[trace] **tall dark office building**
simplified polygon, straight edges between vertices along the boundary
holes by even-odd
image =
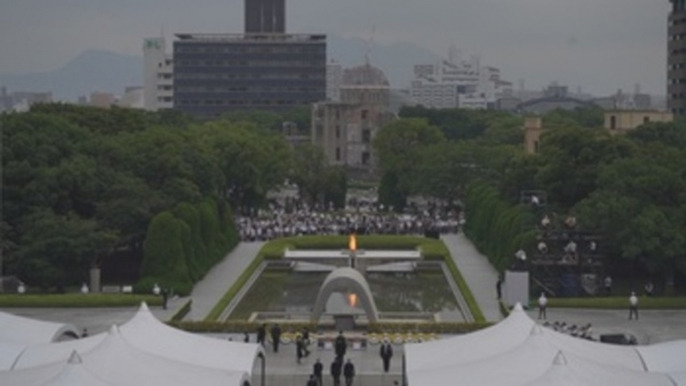
[[[285,0],[245,0],[245,34],[256,33],[285,33]]]
[[[286,111],[298,106],[326,100],[326,35],[285,34],[285,0],[245,0],[245,34],[177,34],[173,54],[174,108],[201,117],[215,117],[227,112],[238,110],[257,110]]]
[[[670,0],[672,7],[668,20],[668,82],[667,86],[668,108],[672,111],[675,116],[686,116],[686,0]]]
[[[197,116],[209,118],[218,116],[225,112],[239,110],[256,110],[287,111],[297,106],[326,100],[326,35],[292,34],[177,34],[174,44],[174,108]]]

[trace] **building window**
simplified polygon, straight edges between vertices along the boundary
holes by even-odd
[[[610,129],[616,129],[616,116],[611,116],[610,119]]]
[[[645,116],[643,120],[643,123],[646,124],[650,123],[650,118],[649,116]]]
[[[336,139],[340,139],[340,125],[336,125],[335,129],[335,133]]]
[[[340,148],[337,147],[336,150],[336,161],[340,161]]]
[[[364,119],[368,119],[368,110],[362,110],[361,113],[361,117],[364,121]]]
[[[366,144],[369,144],[371,141],[371,130],[369,129],[363,129],[362,132],[362,142]]]
[[[368,152],[363,152],[362,155],[362,160],[361,160],[363,165],[369,165],[370,157],[370,153]]]
[[[539,151],[539,141],[534,141],[534,153],[538,153]]]

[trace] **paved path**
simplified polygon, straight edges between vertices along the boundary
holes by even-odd
[[[493,268],[487,258],[480,253],[471,242],[463,234],[455,235],[452,234],[440,236],[448,248],[458,268],[461,272],[471,290],[487,321],[491,321],[495,322],[500,320],[501,316],[496,296],[495,286],[497,281],[498,275],[497,271]]]
[[[257,255],[264,243],[262,242],[252,242],[248,243],[242,242],[219,263],[199,282],[194,287],[190,297],[193,301],[190,314],[186,317],[186,320],[203,320],[225,293],[235,282]]]
[[[312,371],[315,361],[319,358],[324,366],[323,386],[332,386],[333,382],[329,372],[330,365],[335,356],[333,349],[327,348],[310,347],[311,355],[302,359],[301,364],[297,364],[295,344],[291,343],[286,345],[281,345],[278,353],[274,353],[270,344],[265,348],[267,367],[266,386],[305,386]],[[354,379],[353,386],[393,386],[395,380],[401,385],[402,359],[405,348],[401,345],[393,345],[393,354],[389,374],[384,374],[378,345],[370,345],[365,348],[360,347],[356,348],[349,346],[345,356],[351,360],[355,366],[357,376]],[[207,334],[220,339],[231,339],[235,341],[242,341],[243,334]],[[252,385],[260,386],[259,375],[259,370],[256,370]],[[255,343],[256,339],[255,334],[251,334],[250,341]]]

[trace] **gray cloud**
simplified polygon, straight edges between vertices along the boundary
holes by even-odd
[[[404,41],[421,45],[441,55],[453,43],[465,54],[480,53],[483,62],[501,68],[504,75],[513,81],[525,77],[528,86],[537,88],[555,80],[599,94],[607,94],[619,88],[629,89],[640,82],[644,90],[657,94],[665,93],[666,23],[670,3],[666,0],[442,0],[417,1],[397,0],[288,0],[288,30],[295,32],[324,32],[349,37],[369,38],[373,25],[376,31],[374,37],[378,43],[387,44]],[[6,0],[0,1],[0,72],[51,70],[60,66],[85,49],[98,48],[139,55],[142,37],[158,35],[162,26],[170,37],[172,32],[240,32],[242,28],[243,0]]]

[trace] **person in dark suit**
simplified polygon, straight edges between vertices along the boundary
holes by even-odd
[[[265,346],[266,332],[266,324],[262,324],[257,330],[257,335],[256,340],[257,338],[257,343],[262,345],[263,347]]]
[[[330,367],[330,373],[333,379],[333,385],[336,386],[340,386],[340,380],[342,369],[342,358],[338,357],[336,357],[332,363]]]
[[[383,361],[384,373],[389,373],[390,361],[393,355],[393,350],[388,338],[385,338],[383,343],[380,348],[380,355]]]
[[[342,360],[346,353],[347,349],[347,341],[345,337],[344,336],[342,331],[339,331],[339,335],[336,337],[334,347],[335,345],[335,348],[336,356]]]
[[[273,347],[273,351],[278,354],[278,350],[280,342],[281,330],[278,324],[274,324],[274,325],[271,330],[271,334]]]
[[[320,360],[318,358],[313,366],[313,373],[318,382],[318,386],[322,386],[323,384],[323,377],[322,379],[323,371],[323,365]]]
[[[344,366],[343,370],[343,374],[345,378],[346,384],[346,386],[352,386],[354,377],[355,375],[355,368],[353,364],[350,359],[348,359]]]

